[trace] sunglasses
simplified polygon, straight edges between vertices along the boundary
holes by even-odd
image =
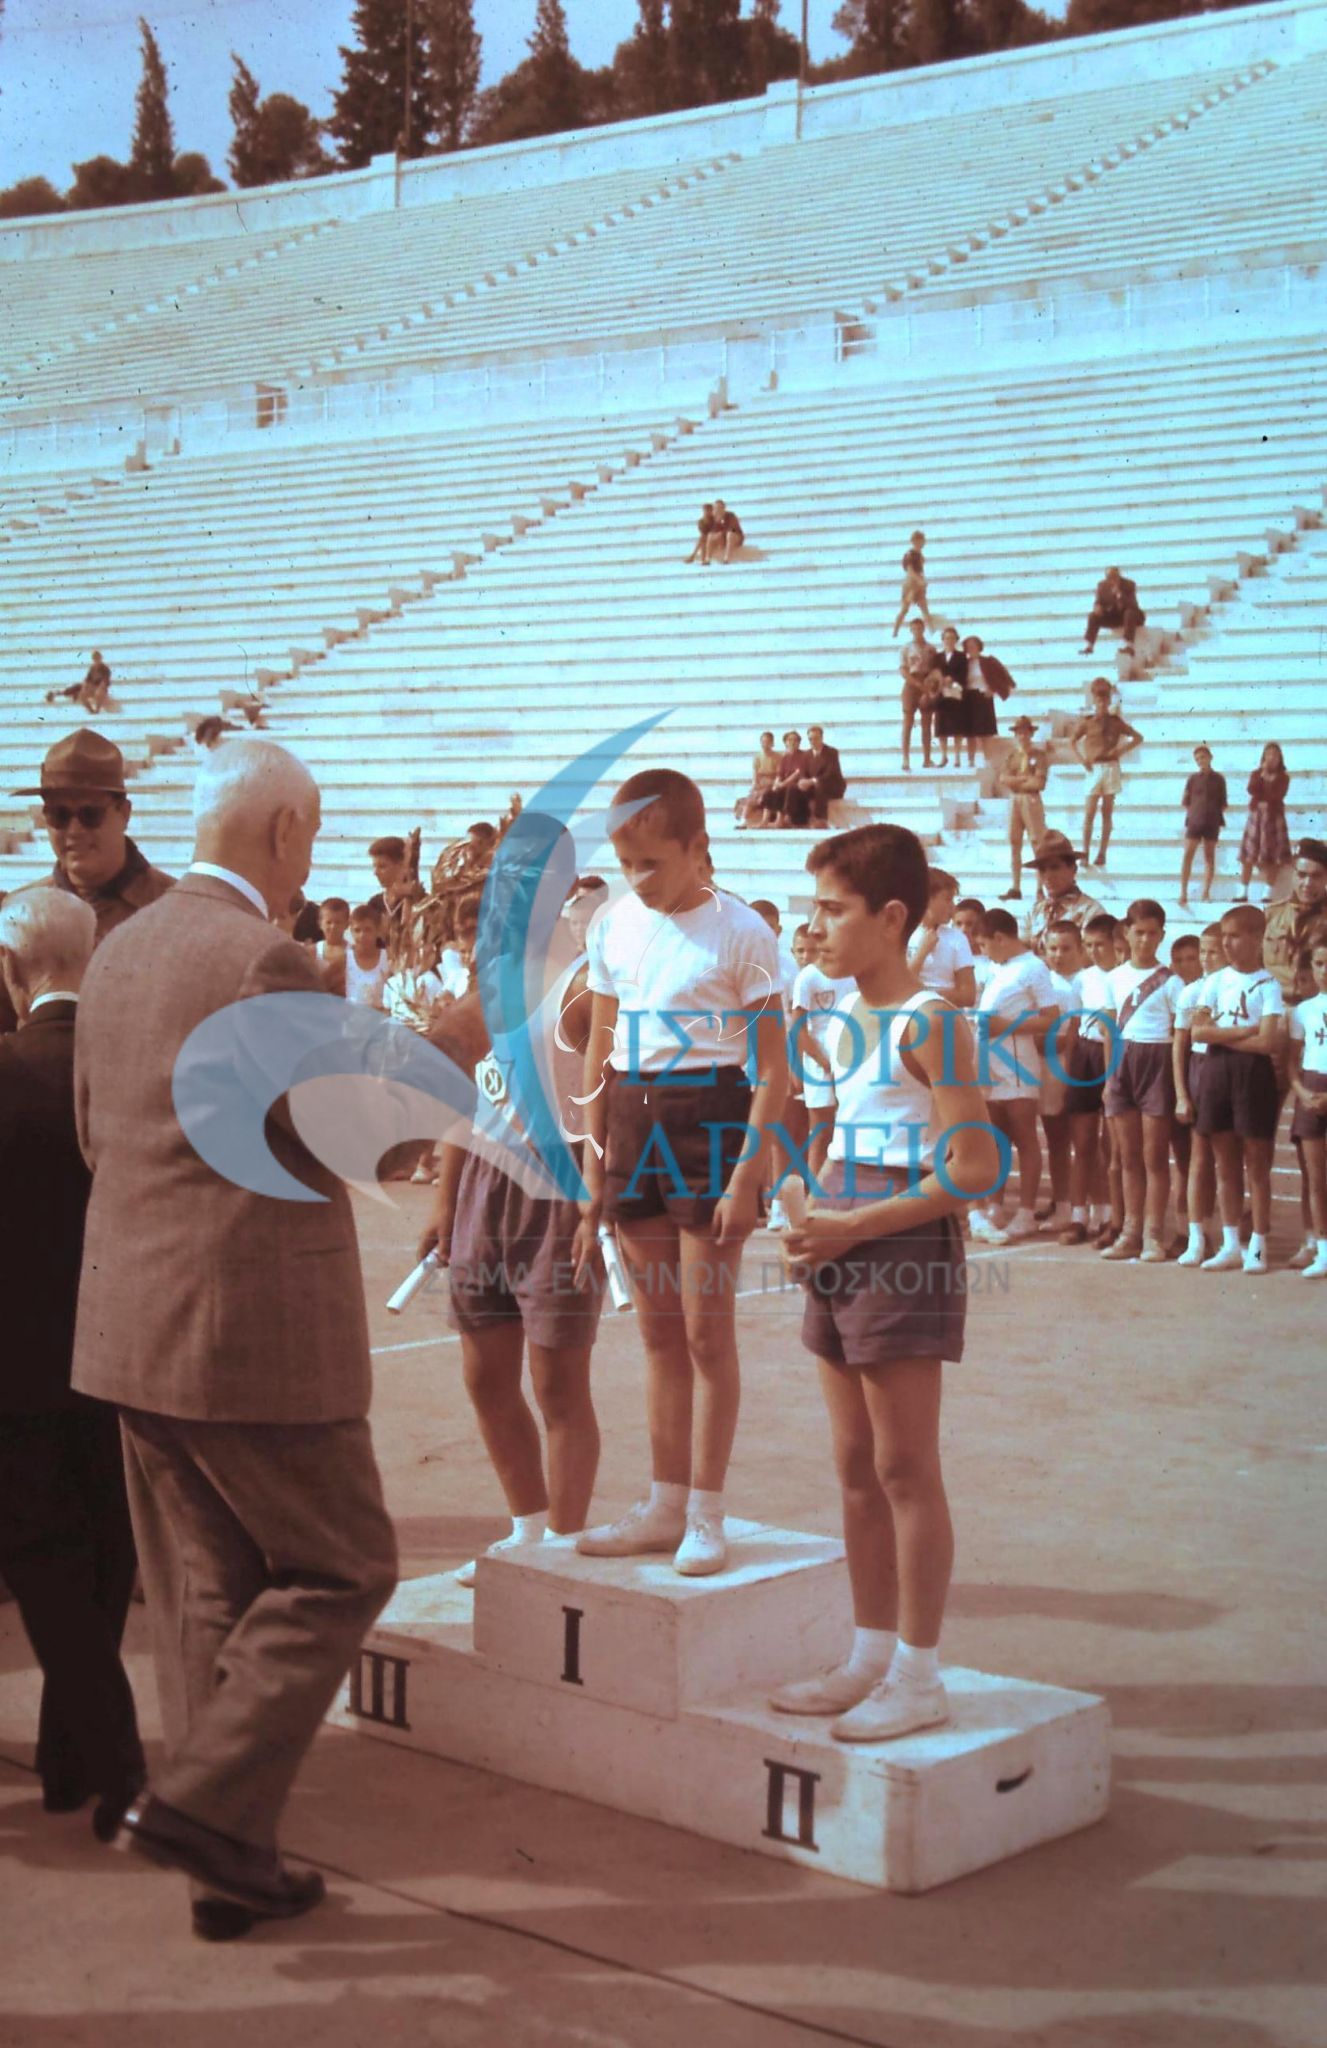
[[[44,819],[48,826],[58,831],[66,830],[75,819],[84,830],[93,831],[100,827],[111,807],[109,803],[96,804],[68,805],[48,802],[42,805]]]

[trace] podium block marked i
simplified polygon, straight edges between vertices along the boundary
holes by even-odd
[[[836,1661],[851,1634],[851,1598],[842,1544],[838,1540],[729,1520],[730,1567],[716,1576],[695,1580],[675,1573],[669,1556],[597,1559],[554,1548],[526,1552],[520,1565],[507,1557],[479,1559],[475,1601],[474,1649],[496,1669],[533,1683],[574,1686],[588,1698],[672,1720],[693,1704],[780,1682],[792,1671],[807,1672]]]
[[[696,1582],[676,1606],[698,1617],[695,1640],[660,1619],[648,1594],[640,1596],[652,1629],[644,1652],[669,1697],[688,1700],[671,1715],[597,1696],[585,1677],[584,1653],[602,1613],[614,1627],[617,1604],[634,1600],[630,1574],[670,1569],[647,1560],[575,1561],[551,1553],[553,1568],[493,1560],[476,1587],[481,1618],[489,1592],[500,1590],[494,1622],[504,1656],[514,1650],[511,1629],[531,1614],[529,1664],[540,1676],[519,1676],[484,1653],[475,1640],[471,1596],[449,1575],[403,1584],[368,1638],[331,1719],[345,1727],[878,1888],[917,1892],[1088,1824],[1105,1812],[1109,1785],[1108,1718],[1104,1703],[1088,1695],[949,1667],[944,1674],[953,1713],[950,1725],[885,1745],[839,1745],[823,1721],[777,1716],[764,1700],[769,1680],[748,1675],[743,1634],[706,1664],[700,1648],[707,1613],[716,1637],[729,1626],[722,1579]],[[841,1619],[827,1654],[814,1632],[798,1641],[795,1604],[786,1620],[775,1678],[805,1675],[842,1652]],[[739,1573],[744,1548],[757,1583],[788,1586],[793,1570],[759,1576],[758,1560],[790,1556],[818,1539],[756,1528],[734,1548]],[[566,1598],[590,1566],[614,1574],[605,1606]],[[702,1701],[691,1691],[710,1672],[729,1679],[736,1668],[738,1685]],[[530,1606],[502,1597],[512,1578],[524,1579]],[[805,1569],[839,1563],[830,1544]],[[566,1607],[581,1617],[569,1630]]]

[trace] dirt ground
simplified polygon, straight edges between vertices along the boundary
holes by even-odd
[[[0,1612],[0,2048],[230,2048],[443,2043],[453,2048],[774,2048],[832,2040],[917,2048],[1324,2048],[1327,1678],[1322,1629],[1327,1293],[1281,1270],[1260,1279],[1111,1265],[1049,1243],[984,1256],[963,1365],[947,1370],[945,1455],[959,1541],[945,1659],[1104,1694],[1114,1717],[1114,1787],[1104,1823],[916,1899],[888,1896],[335,1730],[323,1735],[289,1809],[286,1850],[326,1870],[331,1897],[320,1913],[223,1949],[193,1942],[178,1881],[91,1843],[86,1816],[43,1816],[30,1766],[36,1680],[11,1607]],[[391,1319],[380,1305],[407,1265],[425,1197],[409,1187],[359,1209],[377,1372],[375,1435],[409,1576],[455,1565],[507,1527],[465,1400],[440,1294]],[[773,1288],[773,1251],[755,1238],[743,1274],[744,1409],[728,1500],[737,1515],[834,1532],[837,1504],[814,1375],[797,1339],[797,1301]],[[612,1512],[634,1499],[648,1466],[634,1320],[607,1316],[594,1367],[605,1445],[597,1507]],[[132,1670],[150,1728],[155,1706],[137,1609]]]

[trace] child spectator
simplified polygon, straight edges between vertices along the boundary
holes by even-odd
[[[1290,779],[1286,771],[1281,747],[1271,742],[1263,750],[1258,768],[1250,776],[1247,787],[1249,808],[1242,836],[1240,853],[1242,894],[1247,897],[1255,867],[1271,894],[1280,871],[1292,858],[1284,807]]]
[[[1025,833],[1030,847],[1034,852],[1045,836],[1045,822],[1043,798],[1049,767],[1047,754],[1033,745],[1036,723],[1029,716],[1021,716],[1013,721],[1014,743],[1000,764],[997,779],[1000,787],[1009,797],[1008,829],[1011,866],[1011,888],[1000,897],[1002,901],[1021,900],[1022,849]]]
[[[780,758],[774,747],[774,736],[771,731],[760,734],[759,750],[752,760],[752,784],[747,794],[737,800],[736,813],[738,827],[762,827],[771,823],[764,806],[764,799],[773,787],[779,771]]]
[[[1058,1232],[1070,1227],[1072,1219],[1072,1134],[1069,1114],[1071,1097],[1067,1059],[1070,1037],[1068,1025],[1080,1007],[1078,978],[1088,963],[1080,928],[1070,920],[1061,920],[1048,929],[1044,954],[1059,1015],[1043,1049],[1043,1065],[1038,1104],[1051,1186],[1051,1207],[1036,1211],[1037,1222],[1048,1224]]]
[[[319,920],[321,936],[314,949],[325,989],[330,993],[344,996],[346,992],[346,938],[350,917],[350,907],[345,898],[329,897],[319,905]]]
[[[780,1117],[787,1086],[787,1059],[775,939],[756,911],[707,882],[701,858],[708,850],[703,799],[695,783],[675,770],[659,769],[630,776],[614,797],[614,848],[631,892],[600,914],[589,933],[589,986],[594,998],[584,1086],[589,1108],[578,1255],[589,1262],[601,1220],[616,1227],[634,1289],[646,1357],[653,1479],[650,1495],[617,1521],[585,1532],[577,1547],[599,1557],[670,1551],[682,1575],[706,1575],[724,1568],[723,1490],[736,1426],[740,1391],[734,1295],[743,1246],[756,1224],[771,1123]],[[693,1463],[692,1403],[699,1410]],[[679,1052],[679,1026],[691,1043]]]
[[[932,624],[928,606],[926,572],[923,552],[926,542],[926,535],[919,530],[912,533],[910,546],[902,558],[903,579],[899,610],[893,626],[893,635],[897,637],[899,629],[910,608],[914,605],[919,607],[924,628],[930,629]]]
[[[708,539],[714,529],[714,503],[706,502],[703,506],[701,515],[697,523],[697,539],[690,554],[684,560],[684,565],[689,565],[699,558],[704,562]]]
[[[1295,1104],[1291,1132],[1307,1187],[1315,1257],[1301,1269],[1306,1279],[1327,1279],[1327,940],[1320,939],[1308,950],[1307,961],[1315,992],[1288,1013],[1291,1085]]]
[[[1121,1042],[1118,1064],[1107,1080],[1103,1102],[1113,1141],[1120,1149],[1125,1215],[1121,1235],[1104,1250],[1101,1257],[1164,1264],[1167,1258],[1166,1219],[1169,1184],[1170,1135],[1176,1106],[1171,1046],[1176,1003],[1183,985],[1167,964],[1157,964],[1165,929],[1164,910],[1150,898],[1131,903],[1124,923],[1130,958],[1110,975],[1112,1017]]]
[[[345,996],[350,1002],[366,1005],[386,1011],[385,990],[390,968],[381,946],[381,921],[370,904],[361,904],[351,910],[348,925],[349,946],[345,958]]]
[[[1215,875],[1216,845],[1225,823],[1227,792],[1225,778],[1212,769],[1212,751],[1204,744],[1193,749],[1197,771],[1186,779],[1182,801],[1184,813],[1184,848],[1180,879],[1179,908],[1187,908],[1189,883],[1196,853],[1201,844],[1204,860],[1204,878],[1201,901],[1209,902]]]
[[[1105,867],[1113,822],[1114,803],[1123,788],[1120,762],[1124,755],[1143,743],[1141,734],[1110,708],[1111,684],[1103,677],[1096,677],[1090,686],[1093,710],[1077,724],[1071,739],[1072,751],[1085,770],[1085,796],[1082,863],[1086,866]],[[1100,851],[1094,862],[1091,852],[1098,802],[1101,806],[1102,828]]]
[[[913,618],[910,628],[912,637],[900,656],[902,728],[901,754],[903,771],[910,772],[910,748],[914,722],[920,713],[925,768],[931,766],[931,746],[934,711],[942,679],[936,651],[926,637],[926,625],[921,618]]]
[[[974,1009],[978,998],[971,943],[953,920],[959,884],[954,876],[936,867],[928,870],[927,909],[907,945],[908,966],[923,986],[961,1009]]]
[[[1270,1224],[1272,1154],[1281,1101],[1275,1064],[1285,1034],[1285,1005],[1277,979],[1262,965],[1265,919],[1260,908],[1239,904],[1221,918],[1222,941],[1228,965],[1211,977],[1191,1025],[1193,1039],[1209,1047],[1196,1126],[1212,1141],[1222,1222],[1222,1249],[1203,1263],[1203,1271],[1267,1272],[1266,1247]],[[1239,1235],[1246,1175],[1254,1227],[1241,1259]]]
[[[1040,1046],[1060,1017],[1047,965],[1019,938],[1016,922],[1009,912],[996,908],[985,912],[983,944],[995,970],[980,995],[978,1039],[978,1073],[994,1125],[1008,1138],[1016,1155],[1019,1193],[1015,1213],[1006,1226],[1001,1220],[999,1205],[984,1204],[970,1214],[970,1233],[981,1242],[995,1245],[1037,1236],[1035,1209],[1043,1164],[1038,1121],[1042,1064]]]
[[[744,543],[745,535],[738,516],[719,499],[714,501],[710,531],[705,537],[702,558],[703,565],[707,566],[716,561],[730,563],[736,551]]]
[[[791,1061],[794,1078],[800,1066],[802,1074],[802,1089],[812,1136],[807,1155],[812,1172],[818,1178],[827,1157],[836,1117],[836,1108],[830,1040],[837,1037],[837,1026],[856,1000],[857,988],[852,976],[828,977],[818,963],[819,937],[806,928],[808,958],[800,968],[794,987],[790,1043],[800,1056]]]
[[[942,629],[940,651],[937,657],[938,689],[934,704],[934,733],[939,745],[939,768],[950,766],[950,742],[953,747],[953,766],[961,766],[962,741],[968,735],[964,713],[966,662],[959,648],[957,629],[948,625]],[[970,765],[975,765],[975,741],[970,746]]]
[[[1197,942],[1199,973],[1197,979],[1187,980],[1177,1000],[1173,1044],[1173,1066],[1176,1088],[1176,1135],[1182,1127],[1190,1132],[1187,1198],[1188,1242],[1176,1263],[1188,1267],[1200,1267],[1209,1255],[1209,1233],[1216,1201],[1215,1167],[1209,1137],[1195,1127],[1198,1106],[1202,1098],[1202,1078],[1206,1063],[1207,1044],[1193,1044],[1192,1023],[1198,1007],[1207,1003],[1209,982],[1226,965],[1220,922],[1205,927]]]
[[[985,906],[978,898],[963,898],[958,901],[953,912],[953,924],[967,940],[973,956],[974,987],[979,995],[995,969],[983,950]]]
[[[783,735],[784,752],[780,758],[773,781],[761,799],[762,806],[769,820],[784,828],[791,824],[790,805],[795,810],[796,786],[806,769],[807,755],[802,751],[800,734],[794,730]]]
[[[1085,963],[1077,974],[1078,1011],[1057,1038],[1062,1064],[1072,1083],[1067,1095],[1071,1157],[1070,1182],[1070,1223],[1060,1235],[1060,1243],[1077,1246],[1089,1241],[1103,1250],[1118,1237],[1124,1220],[1117,1170],[1113,1191],[1108,1166],[1108,1139],[1102,1116],[1107,1058],[1107,1030],[1114,1006],[1109,976],[1115,969],[1115,919],[1100,912],[1081,927]],[[1046,930],[1048,948],[1052,935],[1074,927],[1072,920],[1058,920]]]
[[[983,1108],[969,1027],[919,986],[906,965],[906,943],[924,910],[927,893],[925,853],[915,835],[895,825],[873,825],[821,842],[807,861],[818,883],[814,927],[821,935],[821,965],[830,977],[852,976],[860,993],[861,1058],[846,1026],[835,1046],[841,1121],[831,1145],[829,1191],[784,1245],[790,1269],[808,1274],[801,1342],[817,1361],[840,1485],[855,1629],[847,1657],[827,1673],[777,1689],[770,1702],[782,1714],[830,1717],[830,1734],[839,1741],[880,1742],[941,1724],[949,1717],[937,1653],[953,1557],[953,1534],[940,1466],[941,1364],[963,1356],[964,1273],[958,1211],[997,1177],[996,1149]]]

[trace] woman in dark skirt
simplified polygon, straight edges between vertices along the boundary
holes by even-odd
[[[1249,778],[1247,789],[1250,802],[1240,850],[1242,892],[1247,897],[1255,866],[1270,891],[1274,888],[1278,872],[1291,861],[1291,849],[1285,814],[1285,802],[1290,780],[1279,745],[1271,743],[1264,747],[1259,766]]]
[[[957,628],[945,627],[942,633],[942,649],[937,660],[937,669],[941,678],[934,716],[934,734],[939,743],[939,767],[950,766],[950,742],[953,741],[953,766],[961,766],[962,743],[967,733],[965,703],[966,659],[959,649]]]

